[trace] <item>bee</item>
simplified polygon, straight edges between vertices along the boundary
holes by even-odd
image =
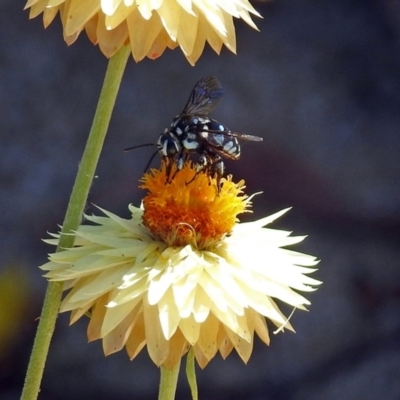
[[[199,173],[204,171],[210,176],[216,178],[218,188],[225,169],[223,159],[239,160],[241,153],[241,148],[238,139],[250,141],[263,141],[261,137],[234,132],[217,121],[207,116],[216,108],[223,94],[223,89],[216,77],[212,76],[201,79],[195,85],[182,112],[174,118],[169,128],[165,129],[158,139],[157,144],[158,149],[151,159],[149,165],[157,151],[162,159],[167,162],[167,179],[169,183],[181,169],[192,153],[199,154],[195,175],[188,184],[194,180]],[[176,172],[171,176],[172,166],[176,162]],[[129,150],[141,146],[125,149]]]

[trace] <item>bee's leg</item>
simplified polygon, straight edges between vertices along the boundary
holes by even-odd
[[[225,170],[224,163],[222,159],[218,156],[216,156],[213,161],[211,165],[211,174],[216,178],[217,184],[217,189],[218,193],[220,192],[221,188],[220,182]]]
[[[187,185],[194,181],[199,174],[203,171],[205,170],[207,171],[209,167],[208,158],[207,154],[205,153],[203,153],[199,158],[199,162],[196,167],[196,172],[191,180],[186,182],[186,186]]]
[[[174,161],[174,159],[169,157],[164,157],[164,159],[166,162],[166,183],[170,183],[171,181],[170,177],[173,163]]]
[[[187,161],[188,156],[187,152],[186,154],[183,147],[182,149],[179,153],[179,154],[176,165],[176,169],[173,175],[169,180],[170,183],[175,177],[179,170],[180,171],[182,169],[186,161]]]

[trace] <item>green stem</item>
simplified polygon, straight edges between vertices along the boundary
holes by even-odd
[[[174,400],[176,391],[179,372],[180,366],[180,359],[176,366],[171,371],[161,365],[160,370],[160,382],[158,400]]]
[[[196,378],[195,369],[195,362],[194,364],[195,357],[193,348],[191,348],[187,356],[186,365],[186,373],[189,386],[191,391],[192,399],[193,400],[198,400],[198,391]]]
[[[118,91],[129,55],[129,47],[124,47],[114,56],[110,58],[92,125],[70,198],[62,228],[62,233],[69,233],[77,229],[81,221],[82,216],[106,134]],[[33,400],[37,399],[50,344],[53,333],[61,299],[63,284],[58,282],[49,282],[45,297],[28,367],[23,390],[20,400]],[[74,235],[61,235],[57,251],[72,247],[74,242]]]

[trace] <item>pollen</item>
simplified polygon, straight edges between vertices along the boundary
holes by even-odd
[[[167,172],[167,164],[163,162],[160,169],[153,169],[143,175],[141,187],[149,192],[143,200],[144,211],[143,216],[143,223],[157,239],[161,240],[169,246],[184,246],[189,244],[200,250],[212,249],[226,236],[230,234],[234,225],[238,222],[238,214],[249,212],[250,198],[243,193],[245,186],[244,180],[234,183],[231,175],[226,178],[221,179],[220,188],[217,187],[217,180],[204,171],[196,172],[196,166],[189,160],[179,172],[175,163],[170,173],[172,179],[168,179]]]

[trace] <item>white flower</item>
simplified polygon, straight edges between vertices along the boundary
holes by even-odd
[[[287,210],[253,222],[235,223],[233,218],[232,226],[218,240],[203,238],[201,247],[188,233],[193,227],[184,218],[189,214],[190,221],[196,220],[189,211],[198,210],[199,216],[204,212],[202,206],[221,210],[220,221],[214,216],[216,226],[227,218],[225,212],[232,213],[232,203],[237,214],[249,206],[249,199],[242,194],[243,182],[236,184],[228,178],[217,195],[214,185],[202,185],[202,180],[209,181],[207,174],[201,174],[190,185],[186,185],[187,175],[193,176],[193,168],[185,166],[170,185],[165,185],[165,169],[146,174],[143,186],[150,191],[144,201],[145,210],[129,206],[133,217],[125,220],[103,209],[104,217],[94,216],[86,218],[95,225],[83,225],[77,230],[75,248],[50,255],[50,262],[42,266],[49,280],[64,281],[69,292],[62,302],[61,311],[71,311],[71,324],[90,311],[91,315],[88,330],[89,340],[102,339],[105,355],[111,354],[125,347],[130,357],[134,358],[145,345],[154,364],[172,368],[192,345],[198,364],[203,367],[219,352],[225,359],[234,347],[245,363],[250,358],[255,333],[268,345],[269,337],[266,319],[270,320],[279,330],[292,328],[288,320],[279,310],[276,299],[297,309],[303,309],[311,303],[299,293],[313,291],[320,282],[308,276],[317,262],[315,257],[285,249],[302,241],[305,236],[293,237],[290,232],[265,228]],[[173,227],[176,219],[175,238],[180,235],[189,239],[187,244],[176,245],[156,239],[150,227],[156,225],[160,236],[158,221],[168,217],[165,227]],[[203,236],[215,231],[210,229],[202,231]],[[58,235],[49,242],[57,245]],[[165,207],[171,212],[164,215]],[[188,230],[180,230],[182,224]]]
[[[172,49],[179,46],[190,63],[194,64],[202,53],[206,41],[219,54],[223,44],[231,51],[236,52],[235,29],[233,23],[233,17],[242,19],[257,30],[249,14],[260,16],[247,0],[29,0],[24,8],[30,8],[30,19],[43,13],[44,26],[48,27],[59,11],[63,28],[64,38],[68,44],[72,44],[84,29],[93,44],[98,44],[102,52],[108,57],[113,56],[125,43],[130,45],[134,59],[139,61],[146,57],[154,59],[160,56],[167,47]]]

